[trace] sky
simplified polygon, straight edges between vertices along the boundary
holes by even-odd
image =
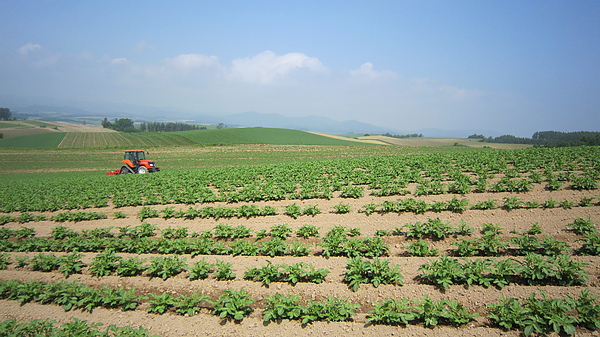
[[[399,0],[287,1],[283,0],[145,1],[0,0],[0,94],[70,100],[111,102],[212,115],[224,115],[251,111],[280,114],[288,117],[323,116],[342,121],[355,120],[405,131],[433,128],[447,130],[486,130],[497,135],[506,134],[529,137],[536,131],[600,131],[600,0],[407,1]]]

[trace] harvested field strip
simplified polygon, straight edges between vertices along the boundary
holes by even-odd
[[[68,132],[64,141],[60,144],[60,148],[112,147],[134,146],[145,147],[155,147],[181,145],[193,145],[194,143],[181,135],[164,133],[152,133],[148,134],[142,133],[129,134],[125,133],[109,132]]]

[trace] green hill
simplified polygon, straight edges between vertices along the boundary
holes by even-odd
[[[83,148],[106,147],[157,147],[191,145],[202,145],[206,146],[248,144],[291,145],[353,145],[362,144],[348,140],[336,139],[296,130],[273,128],[226,128],[224,129],[214,129],[156,133],[152,132],[129,133],[115,132],[84,132],[50,133],[16,137],[8,139],[0,139],[0,147],[31,148]]]

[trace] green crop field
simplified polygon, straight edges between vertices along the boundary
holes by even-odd
[[[296,130],[268,128],[234,128],[230,129],[214,129],[177,132],[151,133],[91,132],[76,132],[56,133],[52,136],[32,135],[14,137],[9,141],[0,138],[0,147],[33,148],[112,148],[135,147],[145,148],[152,147],[168,147],[190,145],[200,145],[204,146],[250,144],[295,145],[354,145],[363,143],[347,140],[332,138]]]
[[[296,145],[352,145],[357,143],[355,142],[331,138],[296,130],[271,128],[234,128],[236,129],[205,130],[176,132],[179,134],[193,141],[194,143],[202,145],[223,145],[246,144]]]
[[[63,139],[67,133],[61,132],[46,132],[48,133],[43,133],[31,135],[12,137],[14,138],[0,139],[0,147],[9,148],[56,148],[60,143]]]

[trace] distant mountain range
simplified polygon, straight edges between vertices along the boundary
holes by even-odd
[[[61,121],[77,123],[98,124],[105,117],[111,120],[118,118],[130,118],[137,122],[148,122],[152,121],[163,122],[179,122],[215,125],[222,123],[229,127],[260,127],[283,128],[322,133],[335,134],[355,134],[359,135],[368,134],[422,134],[427,137],[448,138],[465,138],[471,134],[477,133],[489,136],[494,134],[479,130],[459,130],[451,131],[435,129],[407,130],[400,130],[378,126],[354,120],[339,121],[326,117],[317,116],[289,117],[274,113],[245,112],[220,116],[179,111],[175,109],[170,110],[139,106],[101,102],[77,102],[48,99],[36,99],[5,96],[0,96],[0,107],[8,107],[14,116],[20,118],[24,117],[52,121]]]

